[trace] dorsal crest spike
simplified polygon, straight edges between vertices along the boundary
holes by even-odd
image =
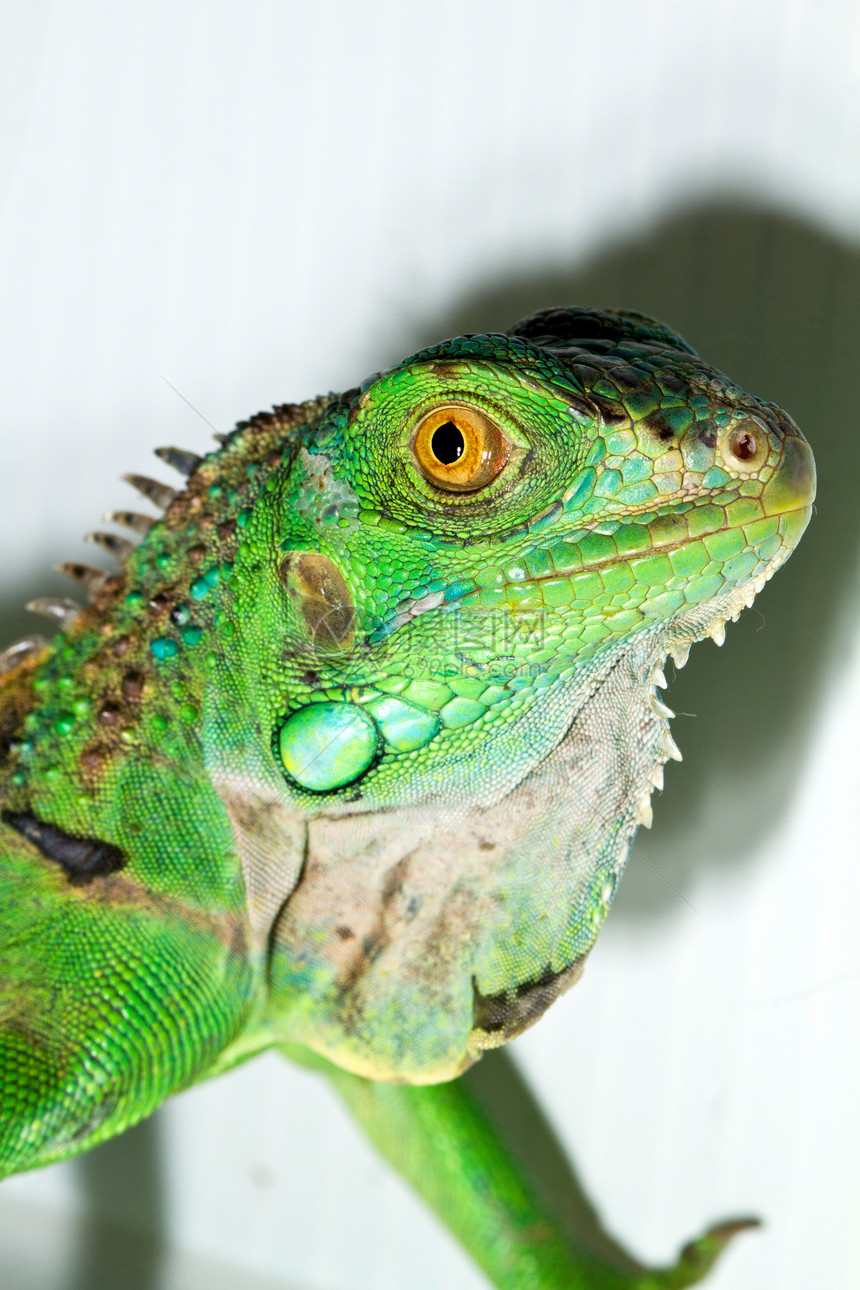
[[[40,653],[45,648],[47,643],[44,638],[38,635],[33,635],[16,642],[0,653],[0,676],[7,674],[12,671],[21,663]]]
[[[159,481],[134,473],[123,474],[124,481],[128,483],[156,506],[165,511],[177,495],[177,491]]]
[[[156,522],[154,518],[140,513],[125,510],[108,512],[103,515],[103,522],[118,524],[135,532],[142,536],[146,536]]]
[[[36,613],[54,620],[58,623],[61,631],[66,631],[80,612],[82,607],[79,603],[69,598],[40,597],[27,603],[26,609],[31,612]]]
[[[86,534],[83,540],[96,544],[120,561],[123,562],[136,548],[136,544],[115,534],[98,531],[94,531]]]
[[[96,594],[106,580],[109,575],[103,570],[97,569],[78,561],[63,561],[54,566],[55,571],[69,578],[86,588],[87,592],[90,597]]]
[[[171,446],[155,448],[155,455],[184,476],[189,477],[196,471],[203,461],[202,457],[190,451]]]

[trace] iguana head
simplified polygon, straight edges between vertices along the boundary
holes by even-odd
[[[642,316],[559,310],[537,315],[507,335],[462,337],[422,352],[333,403],[271,484],[272,498],[246,530],[247,556],[239,555],[235,573],[250,593],[246,613],[260,626],[245,659],[250,673],[259,659],[258,698],[285,778],[308,810],[320,805],[314,794],[340,792],[339,801],[404,802],[463,788],[464,778],[475,772],[494,796],[512,755],[489,767],[501,730],[535,703],[541,711],[543,756],[566,727],[568,712],[551,717],[549,697],[556,687],[649,632],[675,654],[738,613],[790,552],[808,522],[815,478],[810,448],[785,413],[745,394],[699,360],[679,337]],[[280,641],[284,660],[275,678],[268,657],[273,639]]]
[[[95,617],[76,627],[89,666],[126,737],[83,716],[73,753],[99,772],[97,750],[115,758],[157,747],[160,758],[203,763],[229,815],[245,880],[252,937],[270,967],[270,1025],[363,1074],[420,1080],[444,1078],[529,1024],[576,975],[606,913],[635,828],[650,819],[649,795],[675,749],[656,690],[667,653],[683,664],[691,641],[722,632],[793,550],[809,519],[816,478],[810,448],[786,413],[741,391],[662,325],[638,314],[559,309],[536,314],[506,334],[461,337],[424,350],[346,394],[254,418],[204,461],[186,460],[190,484],[127,562],[125,578],[95,588]],[[122,811],[110,837],[121,846]],[[131,699],[122,678],[136,676]]]

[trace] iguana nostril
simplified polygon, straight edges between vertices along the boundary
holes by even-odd
[[[758,450],[758,442],[756,437],[751,431],[743,429],[736,432],[731,441],[730,448],[732,455],[741,461],[746,462],[754,458]]]
[[[762,469],[770,457],[774,455],[777,445],[772,442],[765,429],[751,418],[745,417],[729,429],[721,440],[720,450],[725,466],[732,472],[752,475]]]

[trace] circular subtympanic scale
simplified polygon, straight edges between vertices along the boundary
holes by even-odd
[[[353,784],[365,774],[376,758],[380,742],[379,732],[373,719],[361,708],[351,702],[313,702],[288,716],[277,732],[277,747],[283,768],[289,777],[300,786],[314,792],[328,792]]]

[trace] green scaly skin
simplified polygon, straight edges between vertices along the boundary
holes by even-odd
[[[700,1281],[739,1224],[712,1229],[666,1270],[612,1269],[572,1244],[535,1202],[527,1179],[455,1075],[533,1022],[578,975],[608,909],[637,825],[650,822],[650,794],[675,748],[656,688],[667,653],[683,664],[690,642],[721,632],[795,547],[809,519],[815,479],[811,452],[790,417],[736,387],[665,327],[637,314],[547,310],[504,334],[455,338],[422,352],[350,392],[254,417],[191,470],[187,484],[114,576],[91,582],[89,603],[48,646],[10,653],[0,676],[0,1176],[80,1153],[147,1115],[168,1095],[273,1045],[325,1071],[378,1146],[438,1211],[499,1288],[677,1287]],[[472,491],[445,492],[420,473],[412,447],[417,423],[436,405],[478,409],[502,431],[510,454],[498,474]]]

